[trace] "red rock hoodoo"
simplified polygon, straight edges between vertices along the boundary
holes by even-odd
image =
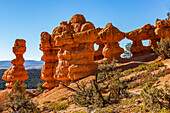
[[[41,35],[41,41],[40,48],[43,52],[42,60],[46,62],[45,63],[41,71],[41,77],[44,81],[43,87],[52,88],[56,86],[58,86],[58,82],[62,81],[65,84],[69,84],[72,79],[76,80],[80,78],[84,77],[92,73],[96,70],[97,66],[94,62],[94,53],[95,55],[94,46],[94,42],[96,41],[98,34],[97,30],[96,30],[94,25],[90,22],[86,22],[86,20],[83,15],[79,15],[77,14],[72,17],[68,23],[65,21],[60,23],[60,26],[56,27],[53,31],[51,35],[45,32],[44,31]]]
[[[105,59],[109,62],[114,59],[113,58],[113,57],[117,59],[120,59],[120,56],[123,52],[124,54],[124,51],[122,47],[121,49],[118,42],[125,38],[123,31],[122,33],[118,28],[114,27],[111,23],[108,23],[105,27],[105,28],[101,30],[98,34],[98,35],[100,39],[104,44],[104,47],[102,53]]]
[[[93,73],[96,69],[99,62],[94,62],[98,60],[111,62],[110,61],[114,58],[121,60],[120,55],[125,51],[120,47],[118,42],[125,38],[125,37],[133,41],[131,49],[133,56],[143,54],[147,52],[152,52],[151,45],[156,46],[156,42],[161,38],[170,37],[170,20],[161,20],[157,21],[155,26],[147,24],[141,28],[125,33],[121,32],[118,28],[114,27],[110,22],[103,28],[95,28],[94,24],[90,22],[86,21],[85,17],[79,14],[75,14],[69,21],[69,23],[66,21],[61,22],[60,25],[53,30],[51,35],[46,32],[41,32],[41,40],[40,49],[43,53],[42,60],[45,62],[41,71],[41,77],[44,81],[43,87],[50,89],[59,85],[59,82],[62,82],[67,85],[74,79],[75,80],[85,77]],[[150,40],[150,45],[147,47],[143,46],[142,40]],[[94,49],[94,43],[99,44],[99,48],[96,52]]]
[[[14,59],[10,62],[14,65],[8,69],[8,70],[4,72],[4,74],[2,78],[4,81],[8,81],[6,83],[6,87],[11,88],[12,88],[14,84],[18,79],[22,84],[24,80],[28,79],[28,75],[23,64],[25,61],[23,57],[24,52],[25,54],[26,48],[26,41],[22,39],[16,39],[13,49],[13,53],[16,55],[16,59]]]

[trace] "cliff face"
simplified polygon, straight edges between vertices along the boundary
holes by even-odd
[[[126,33],[121,32],[118,28],[114,27],[110,22],[103,28],[96,28],[92,23],[87,21],[83,15],[75,14],[69,21],[69,23],[66,21],[61,22],[60,25],[53,30],[51,35],[46,32],[41,32],[41,40],[40,49],[43,53],[42,60],[45,62],[41,71],[41,77],[44,81],[43,86],[50,89],[54,87],[59,86],[59,82],[62,82],[67,85],[73,80],[76,80],[87,76],[95,71],[97,67],[97,63],[94,62],[97,60],[104,60],[110,62],[114,56],[117,60],[121,60],[120,54],[124,53],[124,49],[120,47],[118,42],[125,38],[125,37],[133,41],[132,48],[131,46],[131,51],[134,56],[137,54],[143,54],[147,52],[152,52],[151,48],[150,46],[146,47],[142,45],[142,40],[150,40],[150,45],[156,46],[156,42],[161,38],[170,37],[170,20],[163,20],[157,21],[155,26],[148,24],[136,30]],[[99,44],[99,48],[96,52],[94,49],[94,43]]]
[[[25,54],[26,48],[26,41],[22,39],[17,39],[15,42],[13,49],[13,53],[16,55],[16,59],[14,59],[10,62],[14,65],[8,69],[8,70],[4,72],[4,74],[2,78],[4,81],[8,81],[6,83],[6,87],[11,88],[12,88],[14,84],[18,79],[22,84],[24,80],[28,79],[28,75],[23,64],[25,61],[23,57],[24,52]]]

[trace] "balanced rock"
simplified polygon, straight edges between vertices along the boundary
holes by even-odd
[[[113,57],[119,59],[120,59],[120,56],[123,52],[124,54],[124,51],[122,47],[121,49],[118,42],[125,38],[123,31],[122,33],[118,28],[114,27],[111,23],[108,23],[98,34],[98,35],[100,39],[104,44],[104,47],[102,53],[104,57],[105,58],[106,58],[109,63],[113,58]]]
[[[23,64],[25,61],[23,57],[24,52],[25,54],[26,48],[26,41],[22,39],[17,39],[15,42],[13,49],[13,53],[16,55],[16,59],[14,59],[10,62],[14,65],[8,69],[8,70],[4,72],[4,74],[2,78],[3,80],[7,81],[6,83],[6,87],[11,88],[12,88],[14,84],[17,80],[21,82],[22,84],[24,80],[28,79],[28,75]]]

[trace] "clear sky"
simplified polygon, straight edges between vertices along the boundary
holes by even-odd
[[[46,31],[51,34],[52,30],[59,25],[61,21],[68,21],[75,14],[82,14],[85,16],[86,20],[90,21],[94,23],[95,27],[105,27],[106,24],[111,22],[114,26],[119,28],[121,31],[126,32],[139,28],[146,24],[150,23],[154,26],[156,18],[165,19],[166,17],[166,13],[170,11],[170,0],[0,0],[0,60],[10,60],[16,58],[12,52],[12,48],[14,44],[15,39],[25,39],[26,41],[27,50],[25,54],[24,53],[24,58],[28,60],[28,59],[41,60],[42,53],[39,49],[40,40],[40,36],[41,32]],[[124,39],[120,45],[123,46],[128,41]]]

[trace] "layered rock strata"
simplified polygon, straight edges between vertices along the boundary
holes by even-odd
[[[113,57],[117,59],[120,59],[120,56],[123,52],[124,54],[124,49],[120,47],[118,42],[122,40],[123,38],[124,40],[124,33],[119,30],[119,29],[115,27],[110,23],[108,23],[105,27],[105,28],[101,30],[98,34],[99,37],[101,41],[102,42],[104,43],[104,47],[102,53],[105,59],[109,62],[114,59],[113,58]]]
[[[170,20],[158,20],[154,26],[149,24],[147,24],[140,28],[126,33],[121,32],[118,28],[114,27],[110,22],[103,28],[95,28],[94,24],[90,22],[86,21],[85,17],[79,14],[75,14],[69,21],[70,22],[65,21],[61,22],[60,25],[53,30],[51,35],[45,31],[41,35],[41,40],[40,49],[43,53],[42,59],[45,63],[41,71],[41,77],[44,81],[43,86],[49,89],[60,85],[57,83],[62,82],[65,84],[69,84],[71,80],[76,80],[87,76],[95,71],[97,67],[97,63],[105,61],[109,62],[114,58],[121,60],[121,54],[125,51],[119,46],[119,42],[126,37],[127,38],[133,41],[132,45],[131,50],[133,57],[137,55],[144,54],[147,52],[152,52],[151,45],[156,47],[156,42],[161,38],[170,37]],[[147,47],[142,45],[142,40],[150,40],[150,45]],[[96,52],[94,49],[94,43],[99,44],[99,48]]]
[[[5,87],[12,88],[14,84],[17,80],[21,82],[21,83],[25,83],[23,81],[27,79],[28,79],[28,75],[23,64],[25,61],[23,57],[24,52],[25,54],[26,48],[26,41],[22,39],[17,39],[15,42],[13,49],[13,52],[16,56],[17,57],[10,62],[14,65],[8,69],[8,70],[4,72],[4,74],[2,78],[5,81],[7,81],[5,85],[7,86]]]
[[[43,87],[45,87],[49,89],[54,88],[52,87],[58,86],[58,85],[57,81],[53,78],[54,72],[55,74],[54,66],[57,65],[58,65],[58,61],[57,52],[60,50],[56,49],[53,49],[51,42],[51,36],[50,34],[46,32],[42,32],[41,35],[41,39],[40,50],[43,51],[43,57],[42,55],[41,60],[45,62],[42,69],[41,70],[41,74],[40,78],[44,80]]]
[[[41,77],[44,81],[43,87],[51,88],[59,85],[55,82],[62,82],[65,84],[69,84],[71,80],[76,80],[80,78],[85,77],[90,74],[94,72],[96,70],[97,66],[94,62],[94,56],[95,52],[94,47],[94,43],[96,40],[98,35],[98,31],[95,27],[91,22],[87,22],[83,15],[74,15],[70,20],[68,24],[66,21],[61,22],[59,26],[54,29],[51,35],[44,31],[41,35],[41,41],[40,48],[43,52],[42,60],[46,62],[45,63],[41,71]]]
[[[151,47],[143,46],[142,41],[143,40],[156,40],[156,35],[155,37],[154,31],[155,27],[150,25],[151,24],[147,24],[143,26],[143,27],[133,31],[126,33],[125,32],[125,36],[128,40],[129,39],[133,41],[133,43],[131,47],[131,53],[134,55],[138,54],[142,54],[148,51],[149,52],[151,51]]]

